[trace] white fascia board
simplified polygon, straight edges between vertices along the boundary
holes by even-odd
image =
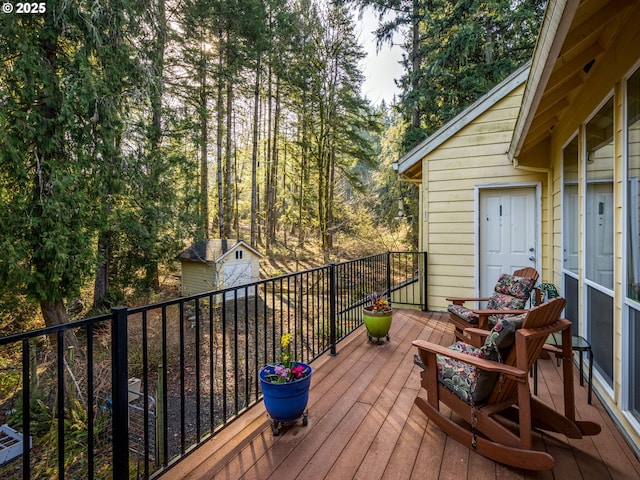
[[[427,155],[441,145],[466,126],[476,119],[526,81],[530,65],[529,61],[488,92],[477,100],[466,109],[456,116],[398,160],[398,173],[402,174],[419,162]]]
[[[508,153],[508,157],[512,162],[519,155],[527,133],[532,123],[537,109],[560,52],[574,16],[581,0],[549,0],[534,52],[520,111],[515,125],[514,132]]]
[[[241,246],[250,251],[254,253],[259,259],[264,258],[264,254],[261,253],[242,240],[240,240],[230,248],[223,254],[215,260],[215,264],[220,262],[234,251],[238,249]]]

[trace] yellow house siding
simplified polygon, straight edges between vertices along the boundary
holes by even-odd
[[[423,211],[422,246],[429,254],[429,308],[433,310],[446,310],[448,303],[445,297],[458,296],[475,296],[475,280],[476,251],[476,187],[489,185],[546,184],[546,174],[516,170],[506,154],[510,142],[524,87],[521,85],[424,157],[422,161],[423,182],[421,203]]]
[[[553,225],[553,188],[550,184],[552,176],[551,172],[547,172],[543,174],[545,180],[542,181],[542,189],[540,226],[541,232],[541,245],[538,254],[541,258],[540,265],[540,282],[549,282],[552,275],[552,265],[553,261],[552,252],[553,237],[551,229]]]
[[[580,98],[575,101],[568,113],[554,129],[551,139],[551,165],[553,169],[553,273],[554,283],[560,285],[562,281],[563,254],[562,245],[562,148],[579,130],[580,134],[579,167],[583,172],[584,147],[582,141],[582,127],[605,100],[613,95],[614,101],[614,179],[614,289],[613,306],[614,333],[613,354],[614,362],[613,395],[609,396],[610,389],[593,378],[602,399],[636,448],[640,448],[640,434],[624,412],[623,384],[627,381],[623,376],[626,372],[622,371],[624,346],[627,341],[623,334],[625,317],[624,306],[626,291],[624,280],[627,266],[623,262],[625,257],[624,244],[625,227],[623,206],[625,201],[623,132],[624,126],[624,100],[622,79],[640,59],[640,4],[631,13],[628,28],[608,48],[605,56],[596,63],[588,76]],[[584,286],[585,264],[583,247],[584,229],[584,178],[581,173],[579,187],[580,265],[579,298],[584,299]],[[581,300],[580,305],[579,325],[574,326],[574,333],[584,332],[583,320],[585,307]]]
[[[553,241],[552,245],[553,253],[553,258],[552,269],[547,275],[551,282],[558,286],[562,285],[561,271],[562,273],[564,255],[562,234],[563,230],[562,223],[562,168],[562,155],[554,154],[551,160],[552,168],[552,187],[553,203],[552,207],[553,231]],[[559,149],[553,149],[553,152],[562,151],[562,145]]]
[[[624,122],[622,89],[620,81],[615,85],[614,98],[614,155],[615,159],[614,178],[614,307],[614,361],[615,365],[622,365],[622,354],[623,342],[622,333],[623,329],[622,320],[622,310],[623,300],[626,293],[622,287],[625,274],[622,267],[623,245],[623,205],[624,201],[623,166],[623,126]],[[616,368],[614,375],[614,396],[616,403],[620,403],[622,390],[622,368]]]
[[[182,262],[182,295],[187,296],[215,289],[215,273],[214,266],[212,265],[200,262]]]

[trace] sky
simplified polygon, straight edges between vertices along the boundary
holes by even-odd
[[[388,105],[392,102],[394,94],[398,96],[399,90],[395,85],[394,79],[399,79],[403,72],[400,62],[403,50],[398,46],[389,47],[385,45],[380,52],[376,54],[376,42],[374,32],[377,26],[377,14],[367,10],[363,16],[362,20],[358,20],[358,12],[353,12],[358,25],[355,32],[360,32],[359,39],[367,54],[362,66],[366,79],[362,88],[362,92],[374,105],[378,105],[383,99]]]

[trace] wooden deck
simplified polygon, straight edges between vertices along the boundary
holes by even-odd
[[[414,348],[410,341],[420,338],[447,345],[453,342],[453,328],[443,313],[427,313],[399,310],[394,315],[390,342],[379,345],[369,343],[363,326],[339,345],[337,357],[325,355],[313,363],[314,370],[310,395],[308,427],[297,424],[282,430],[279,436],[274,437],[262,405],[257,406],[214,438],[194,451],[164,474],[161,479],[283,480],[288,479],[449,479],[640,479],[640,463],[594,394],[593,405],[587,405],[587,387],[579,387],[576,369],[575,384],[577,417],[598,422],[603,427],[600,435],[577,440],[569,440],[561,435],[535,434],[535,449],[549,451],[557,462],[552,472],[533,472],[514,469],[491,461],[462,446],[433,426],[413,402],[419,391],[419,368],[413,365]],[[539,364],[538,397],[562,409],[561,373],[554,360],[540,360]]]

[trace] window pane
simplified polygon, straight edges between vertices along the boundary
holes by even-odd
[[[610,296],[588,285],[587,293],[588,339],[592,346],[594,361],[594,366],[598,370],[610,387],[613,387],[614,360],[613,347],[613,298]]]
[[[628,186],[627,193],[628,197],[627,208],[627,235],[628,297],[636,301],[640,301],[640,217],[639,213],[640,205],[639,197],[640,157],[640,69],[629,80],[627,86],[627,118]]]
[[[629,371],[630,385],[630,410],[638,421],[640,421],[640,348],[638,348],[640,345],[640,312],[634,309],[630,309],[630,340],[631,344],[630,353]]]
[[[613,176],[614,154],[613,129],[613,99],[610,99],[586,126],[586,148],[587,182],[585,234],[586,245],[585,268],[587,278],[608,289],[613,289],[613,234],[614,230],[613,215]]]
[[[564,317],[571,321],[573,324],[572,328],[574,335],[578,335],[578,304],[579,300],[578,293],[578,280],[570,275],[566,274],[564,276],[564,296],[566,300],[565,312]]]
[[[634,301],[640,302],[640,192],[640,81],[640,69],[627,82],[627,171],[627,276],[627,296]],[[629,398],[629,409],[636,419],[640,422],[640,311],[630,306],[629,311],[629,353],[628,366]]]
[[[563,267],[571,272],[578,273],[578,259],[579,249],[578,234],[579,230],[578,203],[578,138],[576,137],[563,149],[563,250],[564,254],[563,261]]]

